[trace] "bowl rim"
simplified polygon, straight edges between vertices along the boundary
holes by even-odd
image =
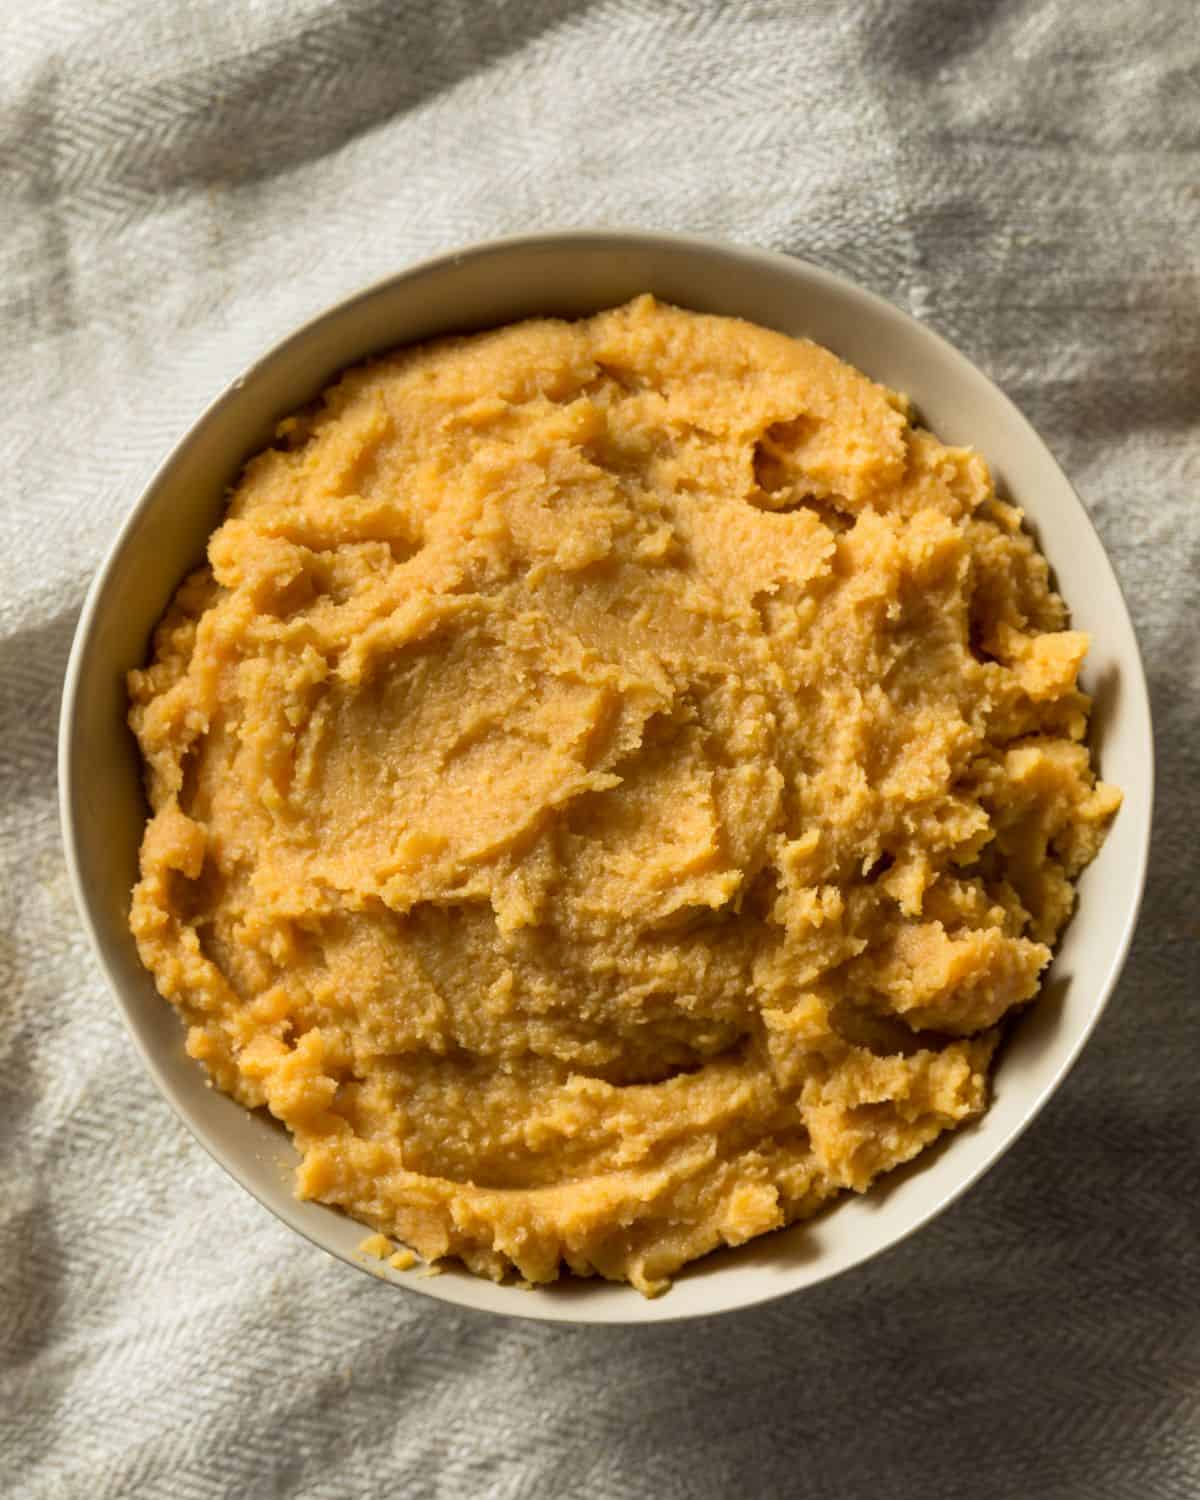
[[[1087,506],[1039,433],[1003,389],[933,327],[880,294],[839,273],[804,258],[719,237],[631,227],[578,227],[488,238],[417,261],[340,298],[275,341],[228,382],[190,424],[146,481],[95,571],[79,614],[64,679],[58,726],[57,762],[60,822],[70,888],[91,949],[133,1045],[158,1090],[196,1141],[253,1198],[306,1240],[350,1266],[408,1290],[474,1313],[569,1324],[626,1326],[686,1321],[759,1306],[822,1285],[891,1251],[944,1212],[983,1177],[1024,1135],[1069,1074],[1107,1007],[1126,962],[1144,899],[1153,824],[1155,765],[1152,713],[1142,650],[1125,592]],[[456,1277],[393,1279],[313,1232],[300,1218],[301,1203],[290,1194],[280,1201],[270,1201],[252,1184],[201,1118],[180,1099],[164,1068],[139,1031],[133,1009],[108,958],[77,854],[81,759],[73,730],[86,651],[112,576],[139,523],[186,454],[204,441],[227,407],[242,400],[258,374],[361,305],[399,286],[468,262],[547,249],[593,248],[654,250],[665,245],[687,252],[776,269],[857,298],[878,315],[901,322],[907,335],[931,341],[941,358],[963,375],[989,389],[1030,443],[1059,473],[1083,524],[1089,529],[1123,608],[1132,648],[1130,683],[1145,724],[1139,751],[1145,762],[1145,819],[1138,832],[1131,895],[1111,961],[1089,1009],[1057,1068],[1022,1110],[1020,1119],[975,1168],[966,1172],[894,1236],[798,1285],[768,1285],[758,1293],[709,1308],[670,1310],[670,1296],[654,1301],[655,1315],[645,1316],[646,1301],[630,1286],[621,1312],[589,1313],[586,1304],[540,1303],[514,1286],[510,1306],[484,1309],[455,1294]]]

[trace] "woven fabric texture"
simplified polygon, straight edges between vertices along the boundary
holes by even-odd
[[[850,3],[521,0],[495,4],[330,0],[42,0],[6,13],[0,67],[0,1493],[32,1500],[120,1497],[616,1497],[841,1496],[1193,1500],[1200,1491],[1200,1230],[1196,1015],[1200,952],[1195,890],[1200,784],[1200,27],[1193,0],[860,0]],[[58,832],[54,764],[57,704],[72,632],[88,578],[151,470],[222,385],[287,330],[348,292],[431,253],[502,232],[626,224],[715,234],[802,255],[847,274],[929,320],[1006,388],[1046,437],[1084,496],[1127,590],[1152,677],[1158,739],[1159,807],[1146,910],[1123,983],[1084,1057],[1036,1126],[958,1207],[882,1260],[812,1292],[742,1315],[646,1330],[554,1327],[462,1314],[339,1265],[272,1220],[195,1146],[142,1072],[73,913]]]

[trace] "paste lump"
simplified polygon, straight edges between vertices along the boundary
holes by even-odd
[[[845,1189],[859,1190],[986,1106],[989,1065],[1004,1016],[1030,999],[1120,793],[1095,779],[1084,742],[1090,700],[1075,685],[1085,649],[1016,510],[996,498],[985,461],[911,424],[907,402],[811,343],[642,299],[578,323],[539,320],[405,350],[349,372],[246,467],[201,569],[184,583],[155,635],[151,664],[128,681],[151,807],[130,919],[143,961],[187,1024],[187,1046],[223,1091],[282,1120],[302,1156],[296,1188],[435,1259],[456,1256],[478,1274],[546,1282],[566,1270],[627,1281],[652,1295],[687,1261],[802,1218]]]

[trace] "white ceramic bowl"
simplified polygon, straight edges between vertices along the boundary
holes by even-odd
[[[944,440],[981,449],[1006,494],[1027,511],[1078,626],[1093,635],[1084,683],[1098,696],[1093,730],[1103,775],[1123,787],[1126,799],[1101,853],[1080,882],[1079,902],[1039,1004],[1020,1020],[1000,1062],[990,1112],[862,1198],[846,1198],[814,1221],[708,1258],[686,1271],[665,1297],[649,1302],[627,1286],[588,1281],[534,1291],[495,1285],[455,1269],[429,1280],[369,1264],[375,1274],[445,1302],[507,1314],[564,1321],[649,1323],[744,1307],[816,1284],[894,1245],[951,1203],[993,1163],[1037,1114],[1074,1062],[1113,989],[1135,925],[1148,851],[1153,766],[1149,702],[1134,632],[1117,581],[1087,514],[1043,442],[1004,395],[940,337],[891,305],[825,270],[775,254],[671,234],[578,232],[485,243],[408,270],[336,306],[274,348],[223,393],[172,453],[135,506],[88,592],[67,672],[60,735],[60,785],[65,848],[79,910],[137,1047],[157,1084],[196,1137],[239,1182],[294,1229],[346,1261],[363,1267],[363,1227],[325,1206],[295,1201],[289,1179],[297,1156],[282,1129],[206,1086],[203,1070],[184,1053],[182,1026],[141,965],[125,921],[145,813],[134,741],[126,727],[125,672],[146,659],[151,631],[184,574],[200,560],[229,484],[247,457],[270,440],[276,420],[313,397],[341,368],[390,347],[448,332],[474,330],[537,314],[581,316],[647,291],[693,309],[736,315],[822,343],[876,379],[911,395],[926,424]]]

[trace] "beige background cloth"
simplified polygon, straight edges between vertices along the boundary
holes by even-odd
[[[117,1496],[694,1497],[841,1496],[1193,1500],[1200,1492],[1200,1217],[1197,1198],[1197,739],[1200,732],[1200,23],[1193,0],[883,0],[701,4],[592,0],[386,4],[379,0],[44,0],[5,11],[0,63],[0,1491],[32,1500]],[[1148,659],[1159,737],[1159,808],[1146,912],[1123,983],[1084,1058],[1038,1124],[962,1204],[889,1256],[820,1289],[745,1315],[643,1331],[559,1328],[473,1316],[388,1289],[292,1237],[207,1160],[144,1077],[82,938],[67,892],[54,797],[55,712],[72,631],[88,578],[151,469],[221,386],[278,336],[349,291],[431,253],[502,232],[605,223],[688,229],[786,250],[841,270],[932,322],[1017,398],[1077,483],[1123,579]]]

